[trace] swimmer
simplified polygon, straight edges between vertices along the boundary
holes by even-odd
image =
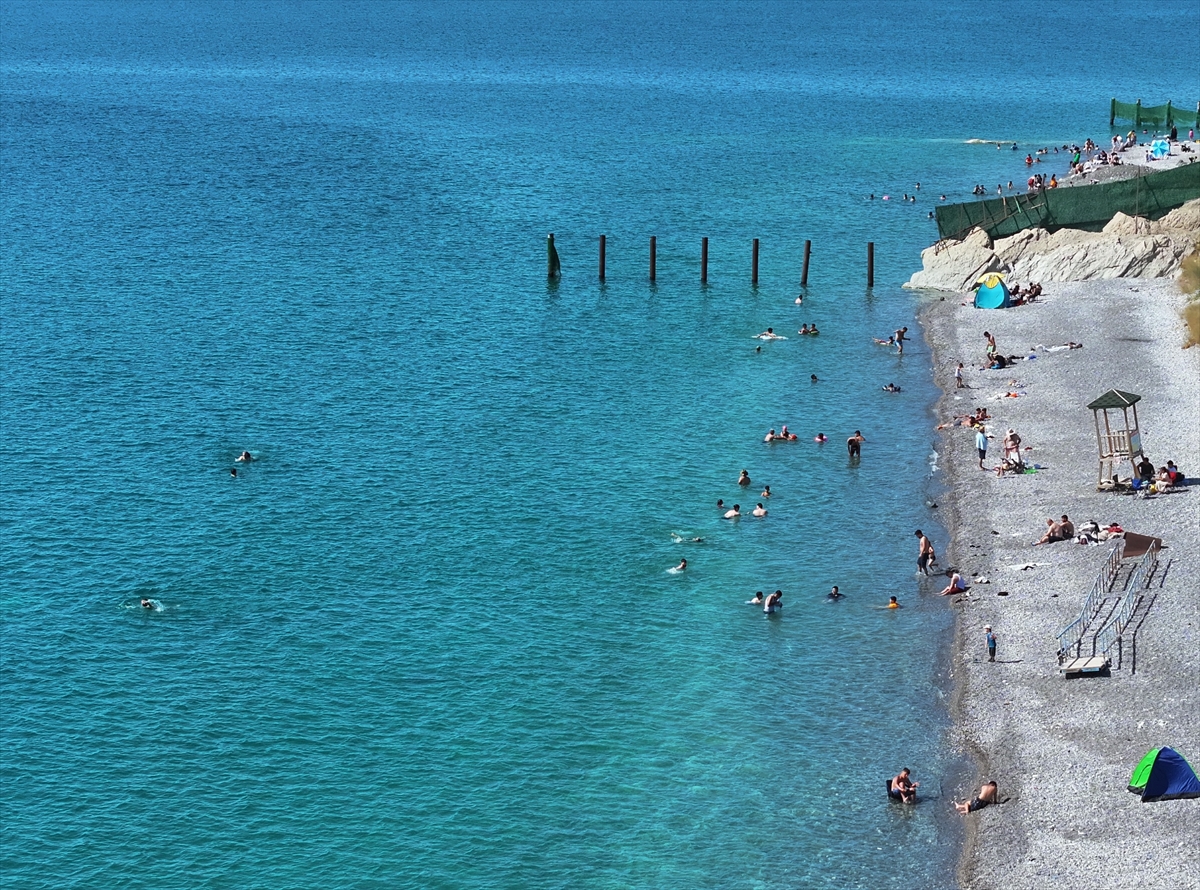
[[[756,517],[766,517],[768,514],[768,512],[761,502],[756,505],[756,508],[752,511],[752,515]]]
[[[796,435],[790,433],[786,424],[781,427],[780,438],[786,441],[794,441],[798,438]]]
[[[745,602],[747,604],[762,605],[764,602],[764,595],[762,591],[756,591],[753,598]]]
[[[823,433],[818,433],[814,438],[814,442],[819,444],[823,444],[828,441],[828,437]]]
[[[761,493],[760,496],[768,499],[771,495],[770,487],[768,484]]]
[[[740,518],[740,505],[736,504],[724,514],[723,518],[732,520]]]
[[[887,385],[882,387],[882,390],[888,392],[893,393],[897,393],[902,391],[900,387],[896,386],[894,383],[890,383]]]
[[[819,382],[818,378],[816,374],[812,374],[811,373],[810,378],[811,383],[815,383],[814,384]]]
[[[773,328],[769,327],[766,331],[755,336],[759,339],[766,340],[787,339],[773,333]]]
[[[798,295],[795,301],[796,306],[797,305],[802,305],[803,303],[803,295]]]
[[[844,594],[840,593],[838,586],[834,585],[830,593],[826,595],[826,599],[830,601],[836,601],[844,598]]]
[[[722,511],[726,509],[724,503],[723,499],[718,499],[716,506],[718,510]]]
[[[249,462],[253,460],[251,453],[248,451],[243,451],[236,459],[236,461],[241,462]]]
[[[747,470],[743,469],[740,474],[737,485],[745,487],[751,485],[751,480]]]
[[[140,602],[141,602],[141,607],[145,609],[154,609],[155,607],[154,602],[150,599],[146,598],[142,598]]]
[[[901,608],[896,596],[891,596],[888,603],[886,607],[888,609],[897,609]]]
[[[679,565],[675,567],[672,571],[677,572],[681,572],[686,570],[687,566],[687,560],[682,558]]]
[[[756,346],[756,350],[755,348],[756,353],[761,353],[762,349],[761,344],[760,346]]]
[[[782,610],[782,597],[783,595],[781,590],[777,590],[768,597],[764,603],[763,610],[766,615],[771,615]]]
[[[809,331],[809,335],[817,335],[820,333],[815,324],[815,322],[811,327]]]
[[[237,473],[237,469],[235,468],[231,468],[229,472],[230,472],[230,476],[236,478],[238,474]]]
[[[808,324],[804,324],[798,333],[802,335],[807,335],[810,333]]]
[[[763,442],[770,443],[774,441],[778,438],[775,431],[772,427],[764,438]]]
[[[895,345],[895,336],[890,336],[886,339],[876,338],[872,338],[875,344],[878,345],[891,346]]]

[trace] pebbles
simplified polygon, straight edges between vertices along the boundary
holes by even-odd
[[[1200,485],[1150,499],[1096,492],[1098,446],[1089,401],[1111,387],[1138,393],[1143,447],[1157,466],[1172,458],[1188,476],[1200,476],[1200,349],[1183,350],[1182,297],[1173,281],[1115,280],[1048,286],[1043,302],[1007,310],[977,310],[954,301],[931,300],[922,314],[939,381],[948,388],[939,408],[944,416],[988,404],[996,428],[1016,427],[1035,449],[1027,459],[1049,467],[1036,475],[1001,479],[979,472],[972,430],[955,427],[942,432],[943,468],[952,491],[939,510],[952,535],[951,557],[974,564],[982,577],[1003,578],[1008,596],[971,597],[958,612],[955,742],[981,759],[980,772],[952,790],[962,798],[973,794],[983,779],[995,778],[1007,803],[968,816],[968,843],[959,868],[963,888],[1041,888],[1047,884],[1047,862],[1063,887],[1200,888],[1194,859],[1200,800],[1145,804],[1125,790],[1132,769],[1149,748],[1171,744],[1200,768],[1200,595]],[[1058,673],[1056,633],[1076,616],[1109,549],[1065,542],[1029,548],[1046,517],[1065,512],[1078,522],[1115,520],[1131,531],[1161,536],[1167,545],[1148,595],[1154,602],[1108,678],[1065,679]],[[993,404],[991,397],[1005,391],[1013,372],[969,372],[970,395],[956,404],[952,373],[959,361],[976,368],[985,350],[982,331],[992,330],[1004,354],[1028,354],[1031,346],[1083,341],[1085,349],[1043,354],[1019,367],[1028,396]],[[996,663],[988,663],[980,626],[993,625],[1000,640]],[[987,541],[986,555],[971,546]]]

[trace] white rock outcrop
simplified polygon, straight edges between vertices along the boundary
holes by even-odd
[[[1200,198],[1183,205],[1157,221],[1117,213],[1100,233],[1063,229],[1052,233],[1042,229],[1030,229],[992,242],[985,232],[976,228],[960,242],[942,242],[922,252],[923,269],[913,275],[905,287],[968,291],[982,274],[1002,271],[1013,283],[1058,282],[1119,278],[1162,278],[1177,275],[1182,260],[1197,248],[1200,237]]]

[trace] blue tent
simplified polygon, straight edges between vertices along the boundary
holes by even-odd
[[[976,294],[974,302],[975,307],[985,309],[1007,308],[1011,305],[1010,294],[1002,276],[996,273],[988,273],[980,278],[976,283]]]
[[[1141,795],[1143,802],[1200,797],[1200,781],[1187,761],[1172,748],[1163,747],[1150,750],[1135,769],[1127,790]]]

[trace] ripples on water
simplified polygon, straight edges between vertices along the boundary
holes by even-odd
[[[1008,70],[973,74],[938,51],[965,42],[976,7],[960,6],[965,31],[914,29],[888,5],[873,7],[923,67],[890,92],[892,66],[851,49],[865,26],[792,8],[702,8],[681,23],[659,8],[397,7],[53,7],[4,10],[4,373],[3,695],[4,873],[14,886],[694,886],[825,887],[948,886],[955,828],[938,800],[904,812],[885,803],[880,782],[907,763],[934,797],[949,768],[933,651],[946,642],[947,608],[917,590],[911,529],[926,522],[931,379],[920,343],[901,359],[868,340],[913,320],[911,298],[897,289],[928,239],[927,205],[882,207],[859,199],[869,191],[965,192],[998,163],[959,144],[921,141],[1016,127],[930,106],[939,88],[976,100],[1002,76],[1034,107],[1032,134],[1060,137],[1060,118],[1101,119],[1109,96],[1069,100]],[[720,521],[716,498],[751,509],[764,482],[774,491],[767,520]],[[803,307],[792,304],[803,239],[814,239],[813,287]],[[553,228],[567,273],[560,285],[544,283],[541,250]],[[878,240],[881,288],[864,294],[860,259],[868,236]],[[771,621],[743,600],[780,587],[785,615]],[[609,284],[594,283],[595,235],[609,233]],[[748,287],[749,238],[763,237],[763,286]],[[646,236],[659,234],[659,286],[644,283]],[[700,236],[712,236],[711,287],[696,286]],[[861,465],[848,465],[842,441],[857,427],[868,437]],[[792,337],[755,353],[751,335],[771,325]],[[761,434],[787,422],[801,442],[766,447]],[[733,484],[744,466],[757,483],[748,494]],[[816,321],[820,338],[796,338],[798,323]],[[228,475],[243,448],[257,459]],[[847,601],[821,600],[835,582]],[[895,592],[905,610],[878,608]]]

